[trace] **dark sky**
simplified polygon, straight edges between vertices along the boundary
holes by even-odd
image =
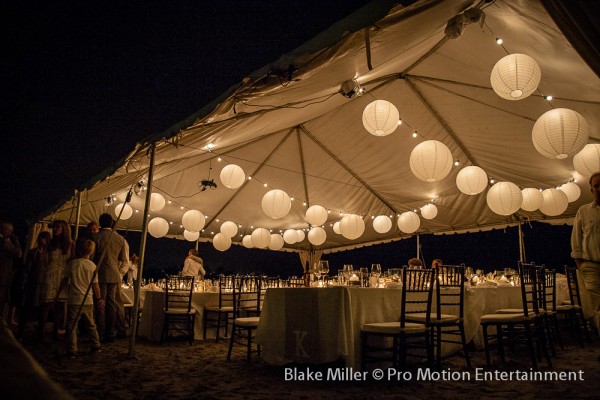
[[[24,1],[5,3],[1,6],[3,102],[1,115],[2,121],[0,218],[16,221],[31,219],[55,205],[114,161],[127,154],[140,139],[162,131],[198,110],[249,74],[297,47],[368,2],[367,0],[297,1],[196,0],[192,1],[58,2]]]

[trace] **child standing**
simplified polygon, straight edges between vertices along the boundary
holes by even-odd
[[[77,242],[75,254],[75,258],[68,264],[58,292],[60,293],[64,288],[68,286],[67,329],[70,329],[70,334],[66,337],[67,345],[67,356],[74,357],[77,352],[77,330],[79,319],[83,317],[87,326],[87,331],[92,342],[91,352],[96,352],[100,351],[100,342],[99,337],[94,319],[92,291],[86,293],[88,286],[93,279],[92,289],[93,289],[93,295],[96,299],[100,308],[105,307],[102,302],[97,275],[93,275],[97,266],[89,259],[95,249],[95,243],[90,240],[82,240]],[[83,301],[83,305],[79,317],[77,317],[78,310]]]

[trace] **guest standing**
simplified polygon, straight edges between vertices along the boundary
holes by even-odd
[[[576,215],[571,238],[572,256],[583,279],[586,288],[590,296],[592,311],[594,312],[593,319],[593,323],[599,333],[600,331],[600,171],[593,174],[590,178],[589,182],[594,200],[592,203],[581,206]]]
[[[203,260],[198,256],[198,251],[195,249],[190,249],[184,263],[184,266],[182,272],[182,276],[192,276],[196,277],[203,278],[206,273],[203,267]]]
[[[38,332],[41,340],[45,341],[45,323],[51,310],[54,322],[53,335],[57,339],[59,329],[64,329],[64,322],[66,315],[66,306],[67,294],[65,290],[59,292],[59,286],[68,263],[74,256],[75,245],[71,238],[71,232],[70,227],[65,220],[55,220],[52,225],[52,238],[49,247],[49,260],[47,269],[41,285],[41,301],[40,312],[41,316],[40,320],[41,324],[38,328]]]
[[[98,277],[102,300],[105,305],[104,309],[99,309],[97,322],[99,335],[104,342],[113,342],[118,308],[117,298],[118,292],[118,287],[121,284],[120,261],[127,261],[128,257],[124,238],[112,229],[114,222],[110,214],[105,213],[100,216],[99,221],[101,228],[98,234],[96,253],[95,251],[96,262],[98,266]]]
[[[22,252],[17,238],[13,233],[13,224],[10,222],[2,222],[0,225],[0,324],[4,319],[4,309],[7,302],[8,301],[9,291],[13,277],[13,271],[15,263],[21,258]]]
[[[423,265],[422,261],[420,259],[416,258],[412,258],[408,260],[408,268],[415,269],[422,269]]]

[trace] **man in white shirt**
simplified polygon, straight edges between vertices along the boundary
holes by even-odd
[[[203,267],[203,262],[201,258],[197,256],[198,252],[196,249],[190,249],[186,258],[182,272],[182,276],[191,276],[198,277],[202,279],[206,273]]]
[[[594,324],[600,333],[600,171],[593,174],[589,181],[594,199],[594,202],[581,206],[576,215],[571,238],[572,256],[581,274],[586,288],[590,296],[592,310],[594,311],[593,320]]]

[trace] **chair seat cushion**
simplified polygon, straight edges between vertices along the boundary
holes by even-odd
[[[236,326],[245,327],[257,327],[259,323],[260,319],[260,317],[243,317],[241,318],[235,318],[234,322]]]
[[[362,327],[362,332],[370,333],[389,334],[391,335],[405,333],[414,333],[425,332],[427,329],[424,324],[406,322],[404,327],[402,328],[399,321],[397,322],[385,322],[364,324]]]
[[[572,302],[569,300],[564,300],[566,301],[562,301],[561,305],[572,305]]]
[[[577,309],[577,307],[569,304],[570,305],[562,304],[564,305],[560,305],[556,306],[555,311],[569,311]]]
[[[205,309],[205,311],[217,312],[233,312],[233,307],[231,306],[224,306],[219,308],[218,306],[206,306]]]
[[[534,316],[530,315],[527,319],[522,313],[518,314],[516,313],[514,314],[490,314],[484,315],[480,318],[481,323],[500,323],[505,322],[510,323],[531,320]]]
[[[458,322],[460,318],[456,315],[446,314],[440,314],[438,319],[437,313],[432,313],[430,316],[430,323],[440,322],[447,323],[454,322]],[[415,313],[406,316],[406,320],[419,322],[420,323],[425,323],[427,318],[427,313]]]
[[[497,310],[496,309],[495,314],[523,314],[523,309],[521,308],[515,308],[513,309],[503,309]],[[542,314],[547,313],[547,311],[540,308],[539,313]],[[532,314],[534,313],[533,309],[529,309],[527,314]]]

